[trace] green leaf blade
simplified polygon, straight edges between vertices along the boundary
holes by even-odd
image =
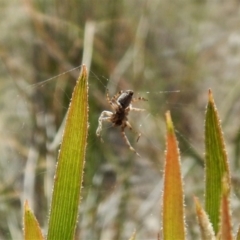
[[[72,100],[69,107],[66,120],[66,124],[61,145],[55,177],[52,201],[51,206],[47,239],[73,239],[77,220],[83,176],[88,128],[88,96],[87,73],[86,67],[83,66],[72,96]]]
[[[24,205],[24,239],[27,240],[33,240],[31,239],[38,240],[44,240],[44,238],[41,231],[39,224],[36,218],[30,209],[27,200]]]
[[[205,125],[205,208],[213,227],[215,234],[217,234],[219,229],[220,213],[220,209],[222,189],[222,179],[225,174],[230,182],[229,171],[227,156],[225,148],[225,144],[223,138],[223,134],[221,128],[220,121],[211,91],[209,89],[209,101],[207,107]]]

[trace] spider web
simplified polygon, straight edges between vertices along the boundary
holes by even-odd
[[[159,191],[161,183],[157,184],[155,188],[150,191],[151,186],[155,186],[156,181],[159,177],[159,172],[155,169],[159,169],[164,160],[165,142],[165,122],[164,117],[165,111],[169,108],[176,112],[189,108],[187,104],[174,101],[176,95],[180,96],[183,91],[177,89],[166,91],[153,91],[149,88],[144,89],[132,89],[131,85],[131,83],[123,84],[99,75],[90,70],[89,75],[90,130],[88,140],[88,156],[91,161],[96,163],[96,159],[103,159],[101,163],[92,168],[93,174],[92,183],[86,182],[84,190],[88,197],[83,205],[87,206],[91,205],[88,199],[95,192],[89,193],[92,185],[96,187],[101,185],[101,193],[104,195],[116,187],[116,192],[108,198],[102,202],[98,210],[98,215],[103,221],[103,225],[108,225],[114,216],[109,215],[106,218],[106,210],[110,203],[117,208],[119,195],[123,194],[125,190],[118,184],[125,181],[116,179],[116,173],[124,172],[128,175],[131,170],[137,169],[138,172],[133,175],[141,184],[133,185],[140,189],[138,191],[134,186],[133,190],[145,200],[136,214],[141,219],[148,216],[148,218],[153,206],[160,198]],[[6,95],[7,101],[10,101],[9,114],[16,117],[16,123],[9,125],[14,127],[11,127],[6,130],[2,128],[1,132],[5,134],[11,133],[13,137],[19,137],[19,133],[24,133],[23,143],[19,148],[25,145],[29,146],[27,155],[29,164],[25,166],[24,175],[26,177],[25,184],[25,188],[33,189],[34,178],[46,175],[46,182],[48,205],[50,203],[55,167],[55,157],[61,140],[64,123],[64,118],[71,96],[72,89],[75,84],[76,79],[70,77],[74,71],[77,77],[81,69],[81,65],[56,75],[34,84],[28,84],[24,81],[15,88],[13,82],[11,87],[12,91],[11,95]],[[111,110],[106,99],[106,89],[111,90],[110,95],[112,96],[120,90],[131,89],[133,90],[135,97],[141,96],[149,100],[146,102],[139,101],[132,106],[146,109],[146,112],[130,112],[129,119],[134,131],[125,130],[131,144],[141,156],[140,158],[130,151],[122,139],[119,129],[109,124],[104,124],[103,129],[103,134],[104,144],[95,135],[98,122],[98,118],[103,110]],[[37,104],[35,123],[39,128],[46,126],[47,144],[47,149],[56,153],[52,155],[47,153],[46,165],[42,169],[37,166],[40,152],[31,143],[31,136],[41,139],[42,136],[31,132],[32,124],[32,117],[29,107],[34,106],[35,100]],[[50,88],[54,90],[51,93],[54,107],[56,115],[51,114],[51,109],[40,107],[47,104],[38,100],[44,99]],[[187,142],[182,151],[185,154],[193,149],[195,149],[188,136],[181,132],[176,125],[178,137]],[[24,169],[25,163],[24,154],[22,154],[22,159],[16,167],[18,169]],[[24,198],[33,199],[34,192],[26,192]],[[184,167],[185,172],[189,171],[192,165],[188,160]],[[137,132],[142,134],[140,140],[136,141],[138,135]],[[31,173],[31,169],[37,169],[37,174]],[[17,179],[8,179],[7,182],[15,182]],[[21,149],[15,157],[21,156]],[[71,87],[65,87],[70,82]],[[125,161],[131,158],[135,161]],[[58,127],[56,127],[56,118],[58,122]],[[8,172],[8,176],[15,175]],[[156,102],[160,104],[156,108]],[[147,182],[149,186],[144,186]],[[33,100],[30,104],[29,99]],[[98,153],[93,152],[97,149]],[[11,171],[17,171],[15,168]]]
[[[135,97],[141,96],[147,98],[148,102],[144,103],[142,102],[134,103],[133,105],[147,110],[141,113],[129,113],[129,121],[131,122],[134,132],[127,131],[127,134],[137,149],[139,144],[141,149],[147,144],[157,152],[159,150],[163,151],[165,146],[164,147],[165,130],[164,115],[166,110],[171,109],[173,114],[188,108],[188,104],[175,101],[175,95],[180,95],[185,91],[177,89],[162,91],[150,91],[150,89],[133,89]],[[90,70],[89,75],[89,83],[90,87],[89,94],[90,101],[99,101],[101,109],[100,109],[99,113],[95,113],[97,116],[95,120],[97,124],[98,116],[104,110],[111,110],[106,100],[106,89],[109,89],[110,95],[111,96],[115,95],[119,90],[126,90],[121,88],[121,82],[112,76],[109,79],[104,76],[100,76]],[[66,83],[68,81],[68,76],[74,72],[73,76],[77,77],[82,66],[80,65],[75,67],[34,84],[27,85],[26,83],[21,84],[25,86],[18,86],[22,92],[38,92],[40,89],[40,94],[44,94],[44,89],[47,90],[52,83],[56,84],[58,82]],[[114,128],[112,124],[107,124],[105,123],[103,127],[103,133],[105,140],[105,144],[109,145],[108,141],[113,139],[120,138],[119,130]],[[188,147],[182,150],[185,152],[190,151],[193,146],[191,142],[185,134],[175,126],[178,129],[176,133],[182,138]],[[65,88],[59,84],[58,89],[65,97],[67,101],[70,101],[71,95],[71,91],[67,92]],[[64,104],[57,99],[57,95],[56,93],[55,102],[62,111],[67,111],[68,103]],[[18,94],[16,98],[17,103],[16,108],[19,109],[26,104],[26,100],[19,101],[22,95]],[[136,132],[140,132],[142,134],[139,143],[136,143]],[[60,129],[54,144],[59,143],[62,129]],[[156,105],[156,101],[160,103],[158,109],[150,107]],[[99,140],[92,137],[89,144]],[[27,124],[22,120],[19,129]],[[160,131],[158,135],[154,134],[157,130]],[[126,88],[132,88],[129,83]],[[74,80],[70,80],[74,87]],[[110,136],[108,139],[108,132],[110,129]],[[119,140],[121,142],[121,146],[124,147],[124,143]],[[18,105],[22,105],[19,108]],[[100,84],[95,84],[97,82]]]

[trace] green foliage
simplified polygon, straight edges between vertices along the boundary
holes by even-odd
[[[41,229],[34,215],[30,209],[28,205],[28,203],[26,200],[24,207],[24,239],[27,240],[43,240],[44,238],[41,232]]]
[[[72,239],[74,238],[83,179],[83,173],[87,140],[88,126],[88,92],[86,67],[84,65],[73,93],[72,100],[68,110],[65,129],[62,142],[55,176],[47,239]],[[202,208],[198,200],[195,198],[196,209],[202,236],[203,239],[213,239],[212,223],[216,238],[221,236],[232,240],[232,233],[230,207],[229,200],[230,194],[230,180],[228,162],[221,129],[220,122],[211,91],[209,89],[209,101],[207,107],[205,125],[205,136],[206,158],[205,168],[206,180],[206,192],[205,196],[206,208],[206,213]],[[163,205],[162,211],[163,215],[163,235],[164,239],[185,239],[184,204],[183,202],[184,196],[182,185],[180,156],[170,112],[166,112],[167,133],[166,144],[167,148],[166,153],[166,160],[164,172]],[[39,236],[41,240],[41,233],[35,218],[30,212],[26,206],[24,219],[25,231],[25,239],[29,239],[29,236]],[[133,240],[136,234],[135,232],[132,236]]]
[[[209,91],[209,102],[207,107],[205,125],[205,180],[205,203],[206,211],[209,216],[211,222],[213,226],[215,233],[218,233],[219,228],[220,214],[220,209],[222,189],[222,178],[226,175],[229,182],[229,170],[227,157],[224,140],[223,139],[223,134],[221,129],[220,120],[218,116],[216,108],[211,91]]]
[[[82,187],[86,147],[87,143],[88,125],[88,94],[87,71],[85,66],[83,65],[82,70],[73,92],[71,103],[68,110],[65,127],[56,170],[54,181],[53,193],[50,214],[47,239],[73,239],[75,234],[75,230],[77,222],[78,212]],[[36,220],[26,204],[24,222],[24,235],[26,240],[35,239],[42,239],[40,229]]]
[[[85,162],[85,156],[87,140],[88,126],[88,96],[87,73],[86,68],[84,65],[83,67],[72,96],[72,100],[68,110],[63,138],[60,150],[54,182],[53,194],[49,222],[47,239],[73,239],[74,237],[78,214],[78,209],[80,201],[80,196],[82,188],[84,164]]]
[[[207,107],[205,123],[205,146],[206,150],[205,171],[205,185],[206,189],[205,198],[206,212],[201,206],[196,197],[195,199],[196,211],[199,223],[202,239],[207,239],[211,240],[216,238],[225,239],[233,239],[230,208],[230,176],[227,156],[221,128],[220,121],[214,101],[211,90],[209,90],[209,101]],[[183,203],[182,199],[184,195],[182,191],[182,183],[180,171],[180,163],[178,153],[178,149],[176,141],[170,139],[175,137],[172,130],[173,128],[169,112],[167,115],[167,126],[168,132],[167,139],[166,162],[166,166],[164,170],[165,175],[165,179],[163,195],[163,235],[164,239],[185,239],[183,232],[183,227],[184,223],[183,216]]]
[[[0,71],[0,194],[1,198],[0,239],[18,239],[22,238],[21,222],[24,199],[28,200],[41,226],[46,227],[51,201],[55,167],[61,135],[61,128],[76,80],[79,74],[79,69],[71,70],[80,64],[80,59],[84,55],[83,63],[91,65],[89,76],[90,87],[89,103],[90,107],[87,158],[85,165],[84,186],[81,192],[82,196],[81,208],[76,238],[101,239],[109,233],[113,239],[128,239],[135,228],[137,232],[136,238],[143,239],[158,235],[157,223],[159,218],[160,204],[156,204],[162,184],[165,138],[164,112],[170,109],[181,151],[182,174],[184,181],[186,212],[186,222],[189,239],[198,239],[199,233],[195,216],[192,195],[197,195],[204,204],[215,202],[204,199],[204,152],[203,129],[206,88],[213,89],[220,114],[233,176],[232,181],[232,195],[235,201],[240,201],[239,174],[240,165],[239,82],[240,69],[238,65],[239,54],[238,5],[236,1],[174,1],[124,1],[120,0],[95,2],[71,0],[55,1],[18,1],[2,1],[0,12],[2,17],[0,45],[1,66]],[[134,133],[127,132],[130,141],[143,158],[137,159],[129,152],[121,140],[118,129],[105,126],[103,133],[105,143],[101,144],[96,138],[97,119],[101,111],[110,109],[105,98],[105,87],[114,95],[118,90],[133,89],[135,96],[148,97],[148,103],[138,106],[145,108],[146,112],[139,114],[130,114],[130,121],[134,129],[142,133],[142,138],[136,144]],[[215,191],[212,187],[218,184],[224,171],[222,167],[210,190],[218,195],[217,205],[221,205],[219,190]],[[216,230],[221,217],[208,210]],[[237,219],[239,215],[238,204],[233,204],[233,219]],[[168,93],[173,90],[179,90],[179,93]]]

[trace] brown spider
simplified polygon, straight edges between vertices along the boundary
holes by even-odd
[[[133,98],[133,93],[135,93],[131,90],[121,91],[119,92],[110,99],[109,95],[107,90],[106,96],[107,100],[111,107],[113,111],[114,112],[108,111],[103,111],[100,116],[98,120],[98,127],[96,131],[96,135],[101,138],[102,142],[103,141],[101,137],[102,126],[102,122],[106,121],[109,122],[113,123],[114,126],[120,126],[121,128],[121,133],[123,138],[125,142],[128,146],[130,150],[134,152],[139,156],[140,156],[136,151],[131,145],[124,131],[127,126],[130,130],[133,130],[129,122],[127,117],[130,111],[145,111],[145,109],[141,109],[132,107],[131,103],[140,100],[147,101],[147,99],[141,97],[135,98]],[[142,134],[138,133],[137,142]]]

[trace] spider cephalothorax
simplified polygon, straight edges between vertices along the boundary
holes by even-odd
[[[96,133],[96,134],[99,138],[101,135],[102,127],[102,123],[103,121],[107,121],[113,123],[115,127],[116,126],[120,126],[121,128],[122,137],[131,150],[134,151],[139,157],[139,155],[131,145],[124,131],[127,126],[131,131],[132,129],[127,117],[130,111],[144,111],[144,109],[134,108],[131,105],[132,102],[137,102],[135,101],[142,100],[147,101],[146,99],[141,97],[135,98],[133,98],[133,93],[135,93],[131,90],[127,90],[125,91],[121,91],[114,96],[113,96],[110,100],[109,95],[107,90],[107,100],[111,107],[113,111],[114,112],[107,111],[103,111],[100,116],[98,121],[99,123]],[[139,132],[137,140],[139,139],[141,134]]]

